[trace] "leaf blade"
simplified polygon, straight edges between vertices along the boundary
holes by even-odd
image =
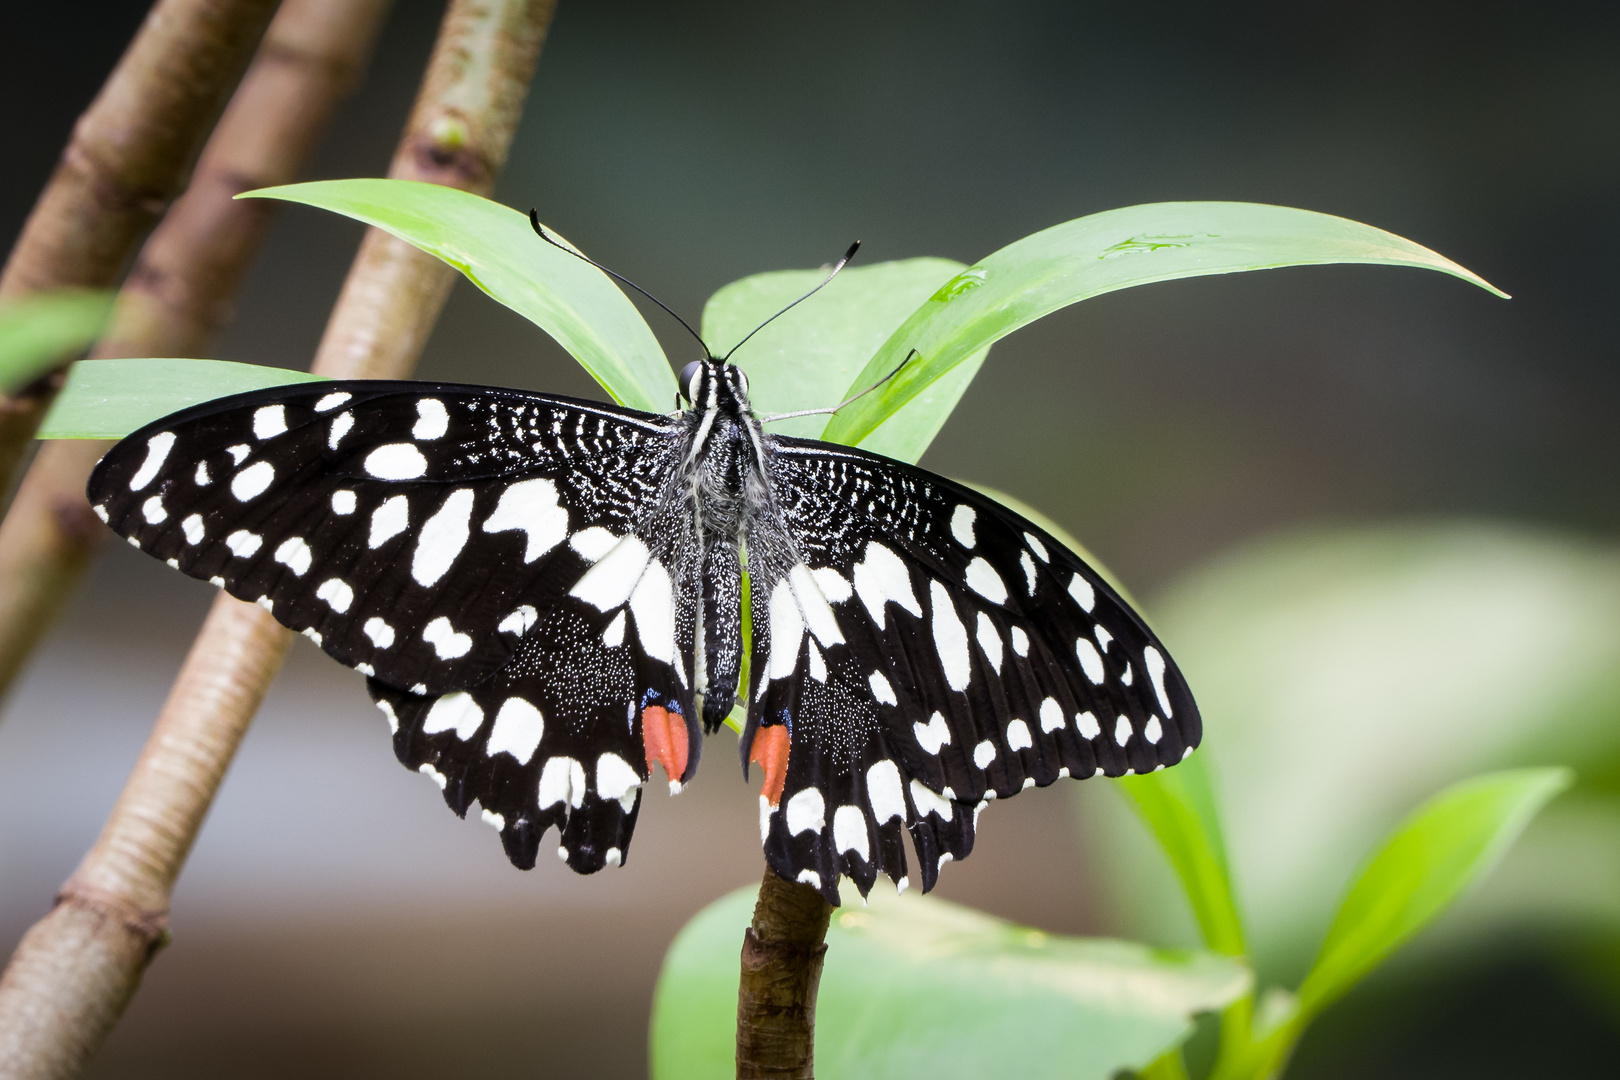
[[[113,295],[105,292],[67,290],[25,296],[0,305],[0,388],[9,393],[21,388],[56,365],[61,359],[90,345],[99,336],[111,313]]]
[[[604,273],[536,237],[525,215],[476,195],[435,184],[391,179],[355,179],[313,182],[260,189],[240,196],[286,200],[326,209],[380,228],[451,264],[488,295],[547,331],[620,404],[653,412],[668,409],[676,382],[658,342],[634,305]]]
[[[1415,266],[1451,274],[1501,296],[1507,295],[1470,271],[1428,249],[1390,233],[1347,219],[1291,208],[1246,203],[1188,202],[1132,206],[1082,217],[1028,236],[995,252],[956,277],[908,317],[856,378],[869,384],[893,368],[914,347],[922,354],[886,386],[833,418],[824,438],[858,444],[891,414],[970,355],[1016,329],[1069,304],[1118,289],[1181,278],[1291,266],[1348,263]]]
[[[1248,989],[1249,976],[1242,964],[1207,953],[1155,950],[1132,943],[1049,935],[932,898],[874,891],[865,909],[850,903],[834,914],[817,1012],[817,1074],[830,1080],[848,1077],[981,1077],[987,1075],[1103,1079],[1123,1068],[1143,1068],[1186,1039],[1194,1013],[1217,1008]],[[733,1066],[738,944],[752,908],[753,888],[726,896],[698,915],[672,944],[655,996],[652,1030],[652,1074],[658,1080],[728,1075]]]
[[[81,360],[70,368],[65,385],[36,433],[39,439],[119,439],[154,420],[205,401],[267,387],[326,380],[321,376],[298,370],[223,361],[181,358]]]

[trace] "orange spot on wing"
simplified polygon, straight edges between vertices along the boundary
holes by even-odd
[[[678,713],[673,713],[660,706],[648,706],[642,711],[643,738],[647,767],[650,775],[655,764],[661,764],[670,780],[679,781],[685,773],[688,760],[688,731],[684,718]]]
[[[786,726],[760,727],[756,732],[750,754],[750,762],[760,764],[764,772],[762,793],[771,807],[778,806],[784,788],[790,744],[789,732]]]

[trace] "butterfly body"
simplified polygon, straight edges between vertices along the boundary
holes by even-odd
[[[748,403],[746,375],[712,358],[687,367],[679,383],[689,407],[667,416],[522,391],[425,383],[343,382],[276,388],[194,407],[136,432],[109,453],[90,480],[89,499],[108,524],[146,552],[268,610],[367,677],[402,762],[430,777],[461,815],[476,802],[517,866],[533,866],[544,833],[557,827],[560,857],[580,873],[623,863],[645,785],[660,766],[676,791],[695,776],[704,732],[717,728],[739,698],[748,706],[740,756],[761,766],[760,827],[767,860],[782,876],[812,884],[834,903],[842,874],[866,891],[881,871],[905,886],[909,833],[926,891],[945,862],[968,855],[978,814],[989,801],[1061,779],[1152,771],[1183,759],[1200,738],[1198,710],[1164,648],[1117,594],[1052,536],[976,492],[926,471],[848,447],[769,435]]]

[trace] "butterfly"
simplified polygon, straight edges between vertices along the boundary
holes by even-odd
[[[742,771],[760,766],[759,825],[768,865],[837,903],[841,875],[866,894],[880,872],[909,885],[908,833],[926,893],[946,863],[970,854],[978,816],[990,801],[1062,779],[1149,773],[1183,760],[1200,741],[1200,715],[1182,675],[1146,624],[1093,569],[1044,530],[978,492],[928,471],[847,446],[769,434],[750,405],[745,371],[708,353],[681,372],[676,412],[668,415],[513,389],[407,381],[339,381],[272,388],[205,403],[157,421],[119,442],[94,470],[87,493],[96,514],[139,549],[264,609],[366,678],[403,764],[430,777],[457,815],[477,804],[517,867],[532,868],[547,830],[558,829],[558,856],[580,874],[624,863],[645,786],[662,767],[673,794],[695,777],[703,741],[742,703]]]

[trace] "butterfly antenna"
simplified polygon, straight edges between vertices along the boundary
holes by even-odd
[[[534,231],[541,239],[562,251],[579,259],[635,290],[667,313],[683,326],[703,348],[705,357],[713,359],[713,353],[698,333],[682,317],[656,297],[629,279],[599,263],[548,234],[540,222],[536,209],[531,209],[529,217]]]
[[[725,356],[720,358],[722,362],[728,361],[730,356],[757,333],[776,319],[826,286],[845,266],[853,258],[862,241],[856,240],[832,268],[826,278],[802,296],[795,300],[760,324],[733,347]]]
[[[912,358],[921,356],[917,349],[912,349],[902,361],[884,377],[853,396],[833,407],[767,415],[759,418],[762,424],[792,418],[811,415],[827,415],[834,414],[855,401],[874,391],[895,377]]]

